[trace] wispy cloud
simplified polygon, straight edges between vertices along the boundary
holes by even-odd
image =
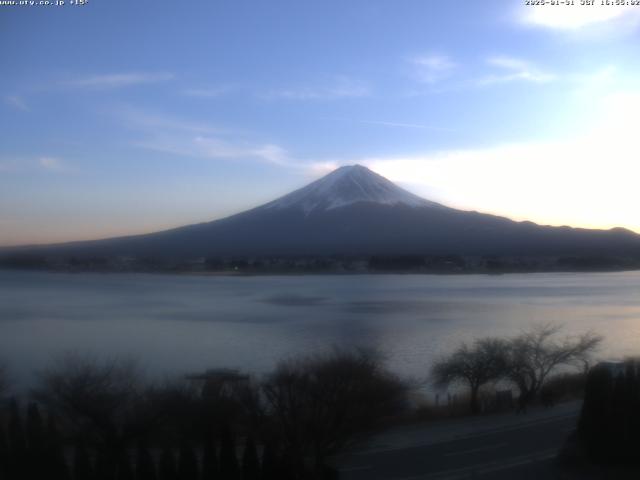
[[[52,172],[68,172],[73,171],[68,165],[58,158],[53,157],[49,156],[44,156],[37,159],[37,164],[41,169]]]
[[[187,133],[196,135],[209,134],[223,134],[225,130],[205,122],[187,119],[172,115],[139,109],[131,106],[126,105],[115,108],[112,113],[119,121],[123,121],[125,125],[131,129],[146,132],[176,132],[182,134]]]
[[[145,141],[137,142],[138,146],[158,151],[162,151],[179,155],[215,159],[230,159],[242,157],[250,155],[251,150],[240,146],[219,137],[207,136],[195,136],[175,134],[166,134],[166,132],[157,132]]]
[[[131,107],[125,107],[119,109],[116,113],[121,121],[129,128],[141,134],[142,138],[133,142],[134,146],[150,150],[181,156],[210,159],[253,159],[268,163],[285,166],[295,163],[289,156],[285,149],[277,145],[252,141],[239,132],[222,128],[205,123],[153,112],[147,112]]]
[[[460,75],[453,71],[458,67],[449,57],[437,56],[423,57],[416,65],[420,66],[416,79],[420,82],[428,85],[426,90],[419,89],[408,94],[411,96],[452,92],[470,90],[514,82],[526,82],[540,84],[548,83],[557,80],[557,75],[542,69],[532,62],[522,59],[504,55],[496,55],[483,60],[483,66],[473,75],[467,69],[467,75]]]
[[[0,173],[31,173],[40,172],[63,173],[70,173],[75,171],[72,167],[58,157],[48,156],[32,157],[6,158],[0,159]]]
[[[114,89],[139,85],[169,81],[173,79],[174,75],[170,73],[164,73],[160,72],[156,73],[149,72],[145,73],[141,72],[132,72],[128,73],[117,73],[93,75],[82,77],[64,82],[65,85],[78,88],[95,89]]]
[[[262,98],[271,100],[275,99],[296,100],[333,100],[345,98],[353,98],[366,97],[371,95],[371,91],[370,87],[361,81],[342,76],[338,76],[330,79],[323,85],[303,86],[279,89],[275,89],[259,95]]]
[[[318,161],[306,164],[305,168],[308,173],[313,176],[321,176],[327,174],[345,164],[347,162],[331,161]]]
[[[438,54],[430,54],[428,55],[414,56],[409,59],[409,63],[413,66],[413,74],[418,81],[430,84],[435,84],[449,77],[458,66],[449,56]]]
[[[221,97],[227,94],[233,90],[233,87],[229,86],[216,86],[218,87],[195,88],[191,88],[183,90],[182,94],[186,96],[202,98],[216,98]]]
[[[5,103],[15,109],[26,112],[31,110],[30,109],[23,97],[19,95],[8,95],[4,97]]]
[[[293,160],[285,149],[277,145],[271,144],[266,144],[253,149],[252,154],[257,157],[276,165],[287,166],[291,166],[298,163]]]
[[[397,128],[416,129],[422,130],[443,131],[454,131],[452,129],[430,125],[398,122],[378,121],[362,120],[358,122],[364,124],[385,126]]]
[[[262,162],[285,167],[299,167],[300,163],[291,158],[285,149],[275,144],[256,144],[238,139],[233,140],[210,136],[195,136],[167,135],[159,132],[133,144],[138,147],[174,155],[216,160],[257,160]]]
[[[367,120],[350,118],[340,117],[323,117],[323,119],[333,122],[341,122],[355,124],[371,125],[394,128],[416,130],[423,130],[445,132],[454,131],[454,129],[441,126],[427,124],[406,122],[402,122],[378,120]]]
[[[478,79],[476,84],[483,86],[520,81],[536,83],[546,83],[556,80],[556,75],[543,71],[530,62],[521,59],[505,56],[496,56],[488,59],[486,63],[498,71],[489,74]]]
[[[130,129],[140,134],[141,138],[132,143],[135,147],[177,156],[215,160],[255,161],[298,171],[312,177],[320,173],[326,173],[336,168],[339,163],[328,160],[318,161],[294,157],[284,146],[273,143],[257,141],[245,133],[208,124],[153,112],[146,112],[130,107],[118,109],[119,120]]]
[[[637,6],[621,5],[602,5],[599,0],[592,5],[581,5],[565,6],[561,8],[551,8],[547,5],[521,7],[519,11],[519,21],[527,25],[567,31],[576,31],[591,27],[609,24],[627,22],[636,26],[640,21],[640,10]]]

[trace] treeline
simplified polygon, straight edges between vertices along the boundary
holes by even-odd
[[[588,271],[615,271],[640,269],[640,258],[625,256],[587,255],[567,256],[458,255],[385,255],[363,256],[337,255],[314,256],[220,257],[214,256],[188,259],[164,257],[141,257],[80,255],[76,256],[54,255],[50,256],[26,253],[0,255],[0,268],[84,272],[217,272],[254,274],[267,273],[392,273],[396,272],[427,273],[485,273],[494,274],[520,272]]]
[[[407,386],[385,369],[378,355],[363,351],[335,351],[329,354],[285,361],[260,381],[234,371],[218,370],[190,376],[185,381],[157,384],[145,381],[134,363],[123,361],[100,361],[75,355],[67,356],[50,369],[40,374],[38,384],[31,393],[28,406],[11,399],[0,413],[0,478],[8,480],[38,479],[67,480],[262,480],[335,479],[339,476],[328,460],[387,417],[395,415],[407,406]]]
[[[101,360],[68,354],[40,375],[28,398],[9,400],[0,410],[0,479],[13,480],[49,478],[55,480],[290,480],[314,480],[339,478],[330,460],[376,428],[409,412],[410,387],[386,369],[380,356],[367,350],[336,350],[327,354],[296,358],[281,362],[272,372],[258,379],[233,370],[212,370],[176,381],[159,383],[147,381],[133,361]],[[518,409],[524,411],[532,401],[546,402],[545,391],[553,375],[573,366],[586,372],[590,356],[602,339],[590,333],[575,337],[561,336],[559,327],[543,324],[512,338],[481,338],[470,344],[464,344],[432,365],[429,379],[437,386],[468,387],[470,413],[479,413],[479,391],[492,383],[508,384],[518,392]],[[628,406],[627,416],[640,421],[640,372],[635,365],[623,377],[609,378],[602,373],[596,390],[591,379],[588,391],[609,392],[585,401],[585,411],[595,412],[599,423],[582,421],[584,434],[599,441],[609,419],[620,414],[620,405]],[[0,368],[0,399],[7,396],[8,386],[6,371]],[[620,400],[622,392],[634,391],[632,399]]]
[[[37,403],[30,403],[27,408],[25,421],[15,399],[9,408],[8,435],[0,437],[0,479],[14,479],[89,480],[93,479],[160,480],[237,479],[247,480],[293,478],[287,471],[288,466],[267,445],[260,460],[256,444],[252,437],[247,438],[238,458],[238,446],[229,429],[224,429],[221,433],[218,444],[212,440],[200,446],[185,441],[178,447],[166,446],[160,450],[148,446],[143,439],[138,439],[134,448],[122,448],[116,456],[106,448],[98,447],[85,439],[70,442],[65,440],[58,428],[58,420],[50,414],[45,424]]]
[[[479,395],[481,388],[490,383],[503,383],[518,390],[517,411],[525,413],[529,404],[538,399],[547,405],[554,402],[552,390],[545,388],[551,375],[564,368],[577,367],[585,372],[588,370],[590,357],[603,339],[599,336],[590,332],[576,337],[560,336],[561,326],[552,324],[542,324],[511,338],[489,337],[478,339],[471,344],[463,343],[453,352],[435,362],[431,369],[431,378],[437,386],[446,387],[452,384],[460,384],[469,389],[469,408],[472,413],[480,413]]]

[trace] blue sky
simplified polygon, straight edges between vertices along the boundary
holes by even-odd
[[[176,2],[89,0],[85,6],[0,6],[0,42],[11,47],[0,50],[0,245],[86,239],[149,231],[217,218],[255,206],[302,185],[342,164],[362,163],[420,195],[451,205],[549,224],[607,228],[620,225],[640,232],[638,175],[640,144],[640,7],[562,6],[526,7],[523,1],[342,0],[206,1]]]

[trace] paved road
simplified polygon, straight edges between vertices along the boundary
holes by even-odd
[[[551,462],[571,431],[575,428],[579,404],[572,404],[554,411],[532,413],[532,417],[509,415],[482,418],[471,432],[465,431],[460,420],[451,423],[450,428],[442,423],[435,426],[435,433],[429,432],[430,426],[421,427],[424,433],[422,442],[418,430],[414,429],[409,433],[412,439],[404,444],[400,441],[402,432],[391,432],[385,437],[389,440],[385,446],[382,435],[369,447],[340,459],[341,480],[412,480],[431,479],[435,480],[513,478],[547,478]]]

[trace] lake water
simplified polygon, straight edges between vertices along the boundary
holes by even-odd
[[[428,275],[280,276],[237,277],[127,274],[67,274],[0,271],[0,357],[9,363],[15,383],[24,386],[30,382],[34,371],[46,367],[56,355],[68,351],[135,357],[152,374],[175,374],[219,367],[235,367],[263,373],[284,357],[344,345],[374,346],[386,353],[390,367],[401,374],[423,379],[432,359],[456,346],[459,342],[487,335],[509,336],[539,322],[560,322],[570,334],[592,329],[606,337],[600,356],[609,357],[640,353],[640,272],[584,274],[518,274],[497,276],[475,275],[446,276]]]

